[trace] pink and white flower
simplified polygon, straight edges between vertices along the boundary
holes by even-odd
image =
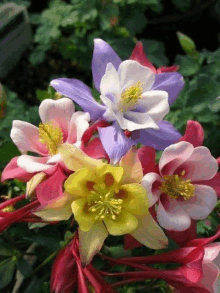
[[[2,175],[2,181],[11,178],[16,178],[14,173],[15,163],[17,169],[21,169],[25,171],[29,174],[35,174],[39,172],[44,172],[56,166],[62,160],[58,150],[59,146],[64,143],[73,144],[81,148],[81,139],[84,132],[89,126],[90,115],[81,111],[75,112],[75,107],[73,102],[67,98],[61,98],[63,99],[55,100],[45,99],[41,104],[39,108],[39,113],[42,123],[37,127],[25,121],[15,120],[13,122],[11,133],[11,138],[22,154],[7,165]],[[24,176],[22,171],[22,179],[27,177],[29,181],[31,176]],[[28,152],[36,153],[36,156],[29,155]],[[10,163],[13,164],[13,169]]]
[[[148,173],[143,177],[142,184],[146,189],[152,206],[157,203],[157,220],[162,227],[168,230],[179,231],[183,231],[189,228],[191,224],[191,219],[198,220],[205,219],[211,212],[217,202],[217,196],[216,192],[212,187],[208,185],[209,180],[215,176],[218,170],[218,165],[216,160],[207,148],[202,146],[194,147],[190,142],[183,141],[166,148],[163,153],[159,162],[158,172],[152,172]]]

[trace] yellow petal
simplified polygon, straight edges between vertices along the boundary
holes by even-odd
[[[106,217],[104,220],[103,220],[110,235],[122,235],[130,233],[137,228],[138,224],[138,221],[135,216],[131,213],[123,209],[119,215],[117,216],[115,220],[110,219]]]
[[[48,209],[46,208],[41,210],[37,212],[34,212],[34,214],[42,218],[43,220],[48,221],[56,221],[67,220],[71,217],[72,213],[71,207],[69,204],[69,207],[65,207],[58,209]]]
[[[88,212],[87,204],[87,200],[85,198],[81,198],[79,199],[75,199],[77,200],[73,201],[71,207],[72,207],[72,211],[74,215],[74,217],[78,223],[81,230],[85,232],[89,231],[92,227],[94,224],[96,220],[96,214],[92,213],[93,212]]]
[[[130,234],[144,245],[150,248],[155,249],[160,249],[167,248],[168,244],[168,239],[161,228],[160,227],[153,218],[150,213],[149,213],[142,217],[138,217],[138,228]]]
[[[143,177],[143,173],[142,166],[137,154],[137,148],[134,146],[133,146],[120,161],[119,166],[123,167],[124,171],[123,182],[123,184],[132,183],[140,183]]]
[[[103,164],[101,160],[97,160],[92,158],[87,155],[81,150],[76,147],[76,146],[70,144],[64,143],[66,144],[62,144],[58,149],[58,152],[61,154],[62,158],[63,161],[69,170],[76,171],[82,168],[90,167],[91,168],[95,168],[96,166],[100,166]]]
[[[124,196],[119,198],[123,199],[122,207],[134,214],[139,215],[143,215],[147,213],[148,213],[149,205],[147,194],[145,189],[142,185],[134,183],[133,184],[129,184],[123,185],[120,187],[119,195],[121,191],[124,191]]]
[[[68,193],[64,193],[63,196],[53,201],[44,208],[36,211],[34,214],[42,218],[43,220],[48,221],[53,221],[68,220],[72,214],[71,204],[72,200],[72,198]]]
[[[73,174],[70,175],[67,179],[64,184],[64,189],[69,193],[76,196],[77,197],[79,196],[84,197],[88,195],[88,189],[86,185],[87,182],[90,181],[98,182],[97,178],[95,175],[94,171],[88,168],[84,168],[77,171]]]
[[[109,173],[113,176],[114,180],[114,184],[112,185],[118,185],[122,179],[124,172],[123,168],[122,167],[118,167],[107,164],[105,164],[95,169],[97,170],[97,174],[102,182],[103,180],[104,182],[105,175]]]
[[[108,235],[108,233],[103,223],[101,222],[96,222],[93,226],[88,232],[83,232],[79,227],[79,249],[81,261],[83,265],[84,266],[85,266],[90,263],[90,262],[96,253],[98,253],[101,249],[104,242],[104,241]]]
[[[31,197],[33,194],[38,184],[39,184],[46,178],[46,174],[43,172],[41,172],[35,175],[27,182],[26,189],[26,195],[27,197]]]

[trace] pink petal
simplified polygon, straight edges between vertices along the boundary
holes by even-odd
[[[39,142],[39,135],[38,128],[30,123],[18,120],[14,120],[12,126],[12,128],[10,136],[14,143],[22,153],[26,153],[28,151],[34,152],[39,154],[43,156],[48,154],[48,150],[47,150],[46,146]]]
[[[141,162],[143,170],[144,175],[150,172],[154,172],[157,173],[157,170],[155,162],[155,149],[152,147],[144,146],[139,149],[138,150],[138,155],[139,159]]]
[[[189,142],[195,147],[201,146],[203,144],[204,136],[204,131],[200,123],[196,121],[190,120],[188,120],[187,123],[187,125],[184,136],[179,140],[181,141],[185,141]]]
[[[165,209],[161,201],[159,201],[159,203],[157,211],[157,219],[160,225],[164,228],[168,230],[181,231],[183,231],[189,228],[191,223],[191,220],[187,213],[186,213],[176,201],[171,201],[170,200],[168,209]]]
[[[208,180],[213,178],[217,172],[218,170],[218,165],[216,160],[211,154],[208,148],[202,146],[194,149],[190,157],[189,157],[179,167],[175,172],[178,173],[182,171],[183,169],[186,172],[183,178],[192,180],[193,181]]]
[[[133,51],[132,50],[132,54],[129,59],[132,60],[139,62],[140,64],[149,68],[153,71],[154,75],[156,72],[156,70],[152,63],[148,60],[144,52],[143,45],[141,41],[137,42],[135,47]]]
[[[218,198],[220,198],[220,172],[218,172],[212,179],[208,180],[201,181],[195,182],[196,181],[192,182],[195,184],[198,183],[203,185],[207,185],[211,187],[216,191]]]
[[[43,100],[39,107],[39,114],[41,119],[43,123],[48,123],[46,122],[54,121],[60,126],[63,132],[64,136],[64,140],[65,142],[68,132],[68,126],[72,116],[75,111],[75,107],[73,101],[67,98],[62,98],[58,100],[47,99]]]
[[[34,173],[43,171],[48,169],[52,167],[52,165],[47,164],[48,158],[49,157],[37,157],[26,155],[21,155],[23,156],[19,156],[17,160],[17,163],[19,167],[24,169],[25,170],[29,173]]]
[[[46,205],[49,204],[50,201],[53,201],[63,196],[63,184],[67,177],[60,166],[58,166],[56,170],[52,176],[51,176],[46,180],[41,183],[37,186],[36,191],[37,197],[39,201],[42,205]]]
[[[158,200],[161,194],[162,194],[162,190],[161,190],[157,187],[160,186],[162,181],[161,177],[157,174],[152,172],[151,173],[147,173],[143,178],[141,184],[145,189],[146,189],[150,207],[154,205]],[[154,188],[155,187],[157,188]]]
[[[1,175],[1,180],[2,182],[9,179],[17,179],[22,181],[27,182],[36,174],[32,173],[29,173],[25,170],[19,167],[18,168],[17,161],[18,157],[14,157],[7,165],[3,171]]]
[[[216,243],[211,243],[205,246],[205,250],[204,261],[212,261],[217,258],[218,254],[219,256],[220,248],[220,242],[214,242]]]
[[[103,146],[99,138],[95,138],[87,145],[82,145],[81,148],[87,155],[95,159],[107,159],[105,160],[109,161],[109,158],[103,147]]]
[[[82,136],[86,129],[88,129],[89,125],[90,117],[89,113],[86,113],[79,111],[77,112],[76,112],[72,115],[71,120],[68,127],[68,137],[66,141],[68,143],[74,143],[77,141],[81,141]]]
[[[204,275],[202,279],[198,282],[197,283],[198,286],[201,286],[201,288],[207,289],[209,293],[217,293],[217,286],[219,271],[218,267],[215,264],[211,263],[203,263],[203,273]],[[199,290],[195,292],[200,292]],[[204,290],[203,292],[205,292]]]
[[[188,159],[193,152],[194,148],[193,147],[190,143],[186,142],[181,142],[171,145],[165,149],[161,157],[159,164],[159,168],[161,175],[172,175],[177,168],[184,162]]]
[[[186,213],[192,218],[196,220],[198,220],[205,219],[211,212],[215,206],[217,202],[217,198],[216,193],[212,187],[204,185],[195,185],[196,189],[195,190],[195,195],[191,198],[188,200],[179,202],[179,203]]]
[[[98,132],[98,128],[100,128],[107,127],[111,125],[110,123],[104,120],[101,120],[96,122],[85,131],[82,137],[82,142],[84,143],[88,143],[90,139],[91,139],[94,134]]]

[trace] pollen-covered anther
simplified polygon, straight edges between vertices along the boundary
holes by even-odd
[[[163,192],[167,194],[170,198],[175,199],[179,198],[177,197],[181,197],[185,200],[187,200],[195,195],[195,187],[191,182],[191,180],[186,180],[181,177],[185,174],[185,171],[183,171],[180,176],[176,174],[174,175],[170,175],[164,176],[164,180],[161,185],[160,188]]]
[[[138,103],[139,99],[143,98],[142,94],[143,92],[142,84],[140,81],[135,84],[131,86],[124,90],[124,91],[121,95],[121,100],[120,100],[118,108],[120,112],[124,112],[133,109],[134,106]]]
[[[47,148],[50,155],[52,156],[58,153],[58,148],[63,142],[63,134],[61,128],[58,126],[54,126],[56,125],[52,122],[49,122],[44,124],[42,123],[41,122],[38,129],[39,133],[39,141],[45,145],[46,145]]]

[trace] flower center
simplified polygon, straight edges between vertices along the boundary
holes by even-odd
[[[61,129],[59,126],[55,126],[53,122],[49,122],[44,124],[42,123],[41,122],[38,129],[39,133],[39,141],[45,145],[46,145],[47,148],[50,155],[52,156],[58,153],[58,148],[63,142],[63,134]]]
[[[170,198],[176,199],[180,196],[182,196],[184,200],[187,200],[195,195],[195,187],[191,182],[191,180],[188,180],[182,179],[182,177],[185,173],[185,171],[182,171],[181,176],[177,175],[172,175],[164,176],[164,180],[161,185],[160,188],[163,192],[167,194]]]
[[[123,200],[119,199],[114,196],[120,191],[116,188],[113,187],[114,179],[112,175],[112,181],[109,175],[111,173],[107,173],[105,177],[105,183],[95,184],[91,182],[87,182],[87,187],[89,192],[88,201],[88,207],[89,205],[88,211],[97,214],[96,216],[96,220],[102,220],[106,217],[110,217],[113,220],[115,220],[117,216],[121,213],[121,207]]]
[[[137,103],[139,99],[143,98],[142,95],[143,91],[142,84],[139,80],[135,85],[129,87],[122,93],[120,102],[119,103],[119,110],[120,112],[124,112],[132,109]]]

